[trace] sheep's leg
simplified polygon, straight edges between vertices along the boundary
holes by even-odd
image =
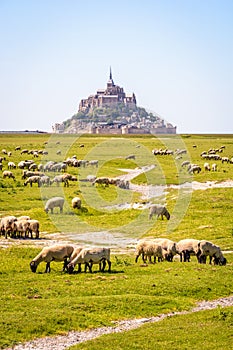
[[[46,265],[45,273],[50,273],[51,270],[50,266],[50,262],[47,262]]]
[[[111,272],[111,261],[110,260],[106,261],[108,262],[108,272]]]
[[[100,271],[104,272],[106,265],[106,259],[103,259],[102,264],[103,262],[102,270],[101,267],[101,262],[100,265]]]
[[[135,261],[137,264],[138,259],[140,255],[140,254],[136,256]]]
[[[67,268],[68,262],[66,257],[64,260],[63,269],[63,271],[67,270]]]
[[[81,263],[78,263],[78,273],[81,273]]]

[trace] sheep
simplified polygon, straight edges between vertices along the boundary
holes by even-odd
[[[30,185],[31,188],[33,183],[37,183],[39,188],[41,185],[41,177],[39,176],[31,176],[24,182],[24,186],[27,186],[27,184],[31,184]]]
[[[108,264],[108,272],[112,271],[111,270],[110,252],[110,248],[85,248],[80,251],[80,252],[76,257],[75,259],[71,260],[67,266],[68,272],[72,273],[74,269],[77,264],[85,264],[85,273],[87,267],[89,268],[89,272],[92,273],[92,265],[95,264],[99,264],[100,267],[100,271],[103,272],[105,268],[106,264],[106,260]],[[101,267],[101,263],[103,263],[102,269]]]
[[[88,162],[88,166],[89,165],[93,166],[98,167],[98,160],[91,160]]]
[[[30,172],[32,170],[33,171],[38,169],[38,165],[36,163],[32,163],[31,165],[30,163],[29,170]]]
[[[44,175],[46,176],[42,176],[40,179],[40,181],[41,187],[43,185],[50,186],[51,185],[51,181],[49,177],[50,176]]]
[[[205,162],[207,163],[204,163],[204,170],[206,171],[210,171],[210,167],[209,163]]]
[[[226,162],[227,163],[231,162],[229,161],[231,160],[227,157],[222,157],[221,161],[222,159],[222,163]]]
[[[0,231],[3,236],[4,234],[6,239],[7,237],[8,234],[12,234],[16,230],[15,223],[17,220],[18,219],[14,216],[6,216],[1,219],[0,226]]]
[[[0,169],[1,171],[3,166],[1,162],[0,161]]]
[[[43,172],[35,171],[36,172],[25,170],[23,170],[22,179],[24,179],[28,178],[32,176],[39,176],[41,177],[45,175]]]
[[[30,234],[31,238],[33,238],[33,235],[31,234],[35,233],[35,238],[38,239],[39,237],[39,221],[37,220],[28,220],[29,225],[28,230]]]
[[[64,187],[69,187],[69,182],[67,181],[73,177],[69,174],[61,174],[63,175],[58,175],[54,177],[51,181],[51,183],[56,183],[58,187],[59,185],[59,184],[63,182],[64,183]]]
[[[27,233],[29,229],[30,224],[29,221],[30,220],[23,219],[15,221],[16,228],[16,232],[18,232],[18,237],[22,238],[24,233],[24,238],[28,237],[27,236]]]
[[[136,256],[135,261],[137,263],[139,256],[142,255],[142,259],[145,264],[146,261],[146,257],[148,256],[149,258],[150,263],[151,261],[151,257],[154,256],[154,262],[156,262],[156,257],[158,257],[158,261],[162,261],[164,257],[163,252],[163,250],[160,244],[152,241],[146,240],[140,240],[137,245],[136,248],[135,252]]]
[[[127,156],[126,155],[125,160],[130,160],[131,159],[135,160],[135,158],[136,158],[134,154],[132,154]]]
[[[201,172],[201,167],[196,164],[190,164],[190,166],[188,168],[188,172],[191,174],[197,173]]]
[[[29,151],[27,150],[29,149],[24,149],[21,151],[21,155],[27,153],[27,155]]]
[[[50,209],[52,214],[55,207],[59,207],[60,209],[60,213],[64,212],[63,211],[64,202],[64,198],[62,197],[53,197],[47,201],[45,207],[45,209],[44,209],[46,213],[48,213]]]
[[[185,167],[189,165],[190,163],[190,161],[186,161],[188,160],[184,161],[183,161],[181,165],[181,167]]]
[[[81,199],[78,197],[74,197],[72,200],[72,206],[75,210],[75,208],[80,209],[81,207]]]
[[[26,215],[18,217],[17,216],[17,221],[24,220],[31,220],[31,217],[29,216],[24,216]]]
[[[96,178],[93,182],[92,185],[99,184],[107,186],[109,185],[109,178],[105,177],[100,177]]]
[[[157,243],[161,246],[164,251],[166,251],[165,257],[167,261],[171,262],[173,261],[173,257],[177,254],[176,242],[173,241],[169,239],[163,238],[157,238],[152,240]]]
[[[62,244],[60,245],[55,245],[47,247],[44,247],[40,253],[30,262],[30,267],[32,272],[35,273],[39,264],[43,261],[46,262],[46,266],[45,273],[49,273],[51,270],[50,265],[51,261],[59,261],[57,262],[64,261],[63,270],[64,271],[65,271],[67,264],[67,259],[72,255],[74,248],[72,245],[66,244]]]
[[[16,146],[15,149],[15,151],[21,150],[21,146]]]
[[[3,178],[9,177],[7,178],[11,178],[15,180],[15,175],[10,171],[5,170],[5,172],[4,170],[2,174]]]
[[[11,161],[9,162],[8,163],[8,169],[15,169],[16,167],[15,163]]]
[[[214,264],[217,265],[226,265],[227,261],[225,257],[223,255],[219,246],[216,245],[211,242],[205,240],[201,240],[198,244],[197,258],[199,263],[206,263],[206,257],[209,256],[209,263],[211,264],[213,257],[214,259]]]
[[[151,206],[149,212],[149,219],[151,219],[155,213],[156,214],[158,218],[160,215],[163,221],[163,217],[164,215],[167,219],[168,221],[170,218],[170,214],[165,206],[157,204],[155,204]]]
[[[177,252],[180,256],[180,260],[182,263],[182,259],[184,262],[188,261],[189,263],[190,259],[190,255],[197,255],[198,247],[199,240],[195,239],[184,239],[177,242],[176,246]]]
[[[216,173],[217,169],[217,164],[216,163],[212,164],[212,168],[211,166],[212,171],[215,171]]]

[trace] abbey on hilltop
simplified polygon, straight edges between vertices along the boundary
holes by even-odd
[[[123,88],[117,85],[115,85],[112,76],[111,66],[110,69],[110,73],[109,78],[106,89],[98,89],[95,95],[91,95],[86,99],[82,99],[79,105],[78,112],[88,112],[96,107],[98,108],[107,107],[114,107],[121,103],[131,108],[136,109],[136,98],[134,93],[130,95],[126,95]]]
[[[138,107],[135,94],[126,94],[123,88],[115,84],[113,80],[111,67],[110,69],[109,80],[108,79],[106,89],[98,89],[95,94],[90,95],[86,98],[82,99],[79,104],[77,113],[62,123],[57,123],[51,127],[54,133],[71,133],[114,134],[176,134],[176,127],[169,123],[165,123],[165,121],[157,115],[152,113],[147,112],[145,108]]]

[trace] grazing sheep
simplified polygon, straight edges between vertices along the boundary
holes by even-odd
[[[33,183],[37,183],[39,188],[41,185],[41,177],[39,176],[31,176],[24,182],[24,186],[27,186],[27,184],[31,184],[30,185],[31,188]]]
[[[32,176],[39,176],[41,177],[45,175],[43,172],[35,171],[36,172],[25,170],[23,170],[22,179],[24,179],[28,178]]]
[[[107,186],[109,186],[109,178],[105,177],[100,177],[96,178],[93,182],[92,185],[99,184]]]
[[[221,161],[222,159],[222,163],[226,162],[227,163],[231,162],[229,161],[231,160],[227,157],[222,157]]]
[[[72,255],[70,257],[69,261],[72,262],[79,254],[84,247],[80,246],[76,246],[73,251]],[[81,272],[81,263],[78,263],[78,272]]]
[[[75,210],[75,208],[80,209],[81,207],[81,199],[78,197],[74,197],[72,200],[72,206]]]
[[[64,187],[69,187],[69,181],[67,180],[72,180],[72,175],[68,174],[65,173],[65,174],[58,175],[54,177],[51,181],[51,183],[56,183],[58,187],[59,185],[59,184],[63,182],[64,183]]]
[[[204,163],[204,170],[206,171],[210,171],[210,167],[209,163],[205,162],[207,163]]]
[[[193,174],[201,172],[201,167],[196,164],[190,164],[190,166],[188,168],[188,172],[191,174]]]
[[[181,167],[185,167],[189,165],[190,163],[190,161],[186,161],[188,160],[184,161],[183,161],[181,165]]]
[[[9,162],[8,163],[8,169],[15,169],[16,167],[15,163],[11,161]]]
[[[171,262],[173,261],[173,257],[177,254],[176,242],[172,241],[172,240],[164,238],[157,238],[152,240],[160,245],[164,251],[166,251],[165,257],[167,261]]]
[[[0,161],[0,169],[1,171],[3,166],[1,162]]]
[[[195,239],[184,239],[177,242],[176,246],[177,252],[180,256],[180,260],[182,263],[182,259],[184,262],[188,261],[189,263],[190,259],[190,255],[197,255],[198,247],[199,240]]]
[[[158,261],[162,261],[164,257],[163,252],[163,250],[160,244],[153,241],[145,240],[140,240],[137,245],[136,248],[135,254],[136,254],[135,262],[137,263],[139,256],[142,255],[142,259],[145,264],[146,260],[146,257],[148,257],[150,262],[151,262],[151,258],[153,255],[154,259],[154,262],[156,262],[156,257],[158,257]]]
[[[15,149],[15,151],[21,150],[21,147],[20,146],[16,146]]]
[[[217,265],[226,265],[227,262],[225,257],[223,255],[219,246],[217,246],[211,242],[205,240],[201,240],[198,244],[197,258],[199,263],[206,263],[206,258],[208,255],[210,259],[209,262],[211,264],[213,257],[214,259],[214,264]]]
[[[14,174],[10,171],[5,170],[5,172],[4,170],[2,174],[4,179],[5,178],[7,178],[5,177],[11,178],[15,180],[15,178]]]
[[[2,149],[2,153],[6,155],[7,155],[7,153],[6,149]]]
[[[32,170],[33,171],[38,169],[38,165],[36,163],[32,163],[31,165],[30,163],[29,170],[30,172]]]
[[[45,209],[44,209],[46,213],[48,213],[50,209],[52,214],[55,207],[59,207],[60,209],[60,213],[64,212],[63,211],[64,202],[64,198],[62,197],[54,197],[50,199],[46,202]]]
[[[21,151],[21,155],[24,154],[28,154],[29,153],[28,149],[24,149]]]
[[[110,252],[110,248],[85,248],[80,251],[80,253],[74,259],[70,261],[67,267],[69,273],[72,273],[74,269],[77,264],[85,264],[85,273],[88,266],[90,273],[92,273],[92,265],[95,264],[99,264],[100,267],[100,271],[103,272],[105,268],[106,264],[106,260],[108,264],[108,272],[112,271],[111,270]],[[103,263],[103,265],[101,268],[101,263]]]
[[[31,271],[35,273],[39,264],[43,261],[46,262],[46,266],[45,273],[47,273],[51,271],[50,265],[51,261],[58,261],[56,262],[64,261],[63,270],[64,271],[65,271],[67,264],[67,259],[72,255],[74,248],[72,245],[64,244],[60,245],[55,245],[48,247],[44,247],[40,253],[30,262],[30,265]]]
[[[93,166],[98,167],[98,160],[91,160],[88,162],[88,166],[89,165]]]
[[[170,218],[170,214],[166,208],[165,206],[157,204],[155,204],[150,207],[149,215],[149,219],[150,219],[156,214],[158,218],[160,215],[163,221],[163,217],[164,215],[167,219],[168,221]]]

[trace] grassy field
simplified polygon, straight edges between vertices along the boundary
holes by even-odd
[[[89,174],[112,177],[126,174],[125,169],[154,165],[154,169],[136,177],[131,181],[136,185],[161,185],[164,189],[161,195],[150,201],[165,203],[171,214],[171,221],[158,219],[148,223],[148,210],[106,210],[107,206],[139,202],[143,202],[140,193],[119,189],[113,186],[107,188],[97,187],[83,181],[71,182],[69,187],[25,187],[21,169],[13,169],[16,180],[0,178],[1,195],[0,200],[0,215],[28,215],[40,221],[42,239],[46,235],[49,244],[49,234],[60,231],[64,240],[69,232],[78,233],[98,231],[120,232],[128,237],[137,238],[144,236],[166,237],[176,241],[185,238],[207,239],[217,244],[224,250],[233,251],[232,199],[233,188],[212,188],[201,190],[188,191],[178,187],[168,187],[172,184],[178,185],[195,181],[203,183],[210,181],[219,183],[233,179],[233,164],[217,162],[218,172],[204,172],[190,176],[180,165],[186,159],[203,167],[204,161],[200,156],[201,152],[224,145],[223,156],[233,157],[233,135],[187,135],[157,138],[150,136],[123,137],[84,135],[79,138],[73,135],[0,135],[0,150],[5,149],[13,154],[3,161],[3,170],[6,170],[8,161],[18,162],[25,159],[34,159],[36,163],[44,163],[51,160],[61,161],[74,155],[79,159],[99,159],[99,168],[75,168],[69,167],[66,171],[82,180]],[[134,263],[133,253],[112,256],[113,270],[111,274],[106,273],[80,274],[68,275],[61,272],[61,264],[52,263],[52,272],[47,275],[43,273],[45,266],[41,263],[36,274],[30,273],[29,262],[41,250],[31,245],[31,240],[18,240],[9,238],[10,248],[1,248],[0,272],[1,276],[1,296],[0,347],[4,348],[20,342],[47,335],[64,334],[70,330],[80,330],[107,325],[111,325],[111,321],[140,317],[148,317],[173,311],[188,310],[199,300],[210,300],[233,294],[232,283],[233,253],[226,254],[228,264],[224,267],[218,266],[200,265],[193,259],[189,264],[181,263],[176,260],[172,263],[165,262],[145,267]],[[141,349],[144,343],[144,348],[199,348],[201,343],[204,349],[210,348],[207,341],[203,342],[205,333],[210,336],[216,346],[229,348],[232,343],[232,318],[229,311],[216,310],[193,315],[177,316],[154,325],[147,325],[137,330],[129,332],[129,338],[121,334],[105,336],[106,342],[116,349]],[[55,195],[61,195],[67,198],[63,214],[45,214],[44,209],[45,200]],[[188,153],[178,160],[175,156],[154,156],[151,152],[154,148],[187,149]],[[30,155],[21,155],[19,151],[15,151],[16,146],[31,150],[47,150],[48,154],[35,159]],[[76,347],[82,349],[102,349],[102,339]],[[75,196],[80,196],[84,207],[80,210],[72,209],[70,200]],[[128,154],[135,154],[136,160],[124,160]],[[5,246],[5,237],[0,237],[0,243]],[[191,328],[190,337],[183,337]],[[219,328],[224,335],[220,337]],[[148,335],[153,332],[153,339]]]

